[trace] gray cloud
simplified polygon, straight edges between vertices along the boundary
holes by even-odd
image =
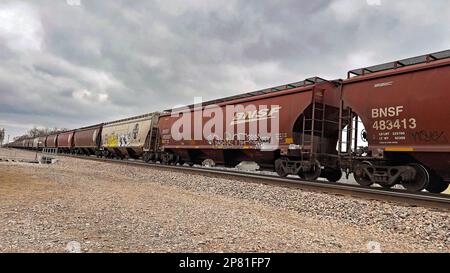
[[[30,125],[68,127],[76,127],[172,107],[176,104],[192,104],[194,95],[210,99],[301,80],[315,75],[331,79],[343,78],[350,69],[449,48],[450,39],[450,3],[446,0],[425,1],[373,0],[300,1],[296,0],[274,1],[253,0],[207,1],[162,0],[146,1],[81,1],[81,6],[68,5],[66,0],[39,0],[35,1],[1,1],[0,10],[0,127],[4,126],[11,135],[21,134]]]

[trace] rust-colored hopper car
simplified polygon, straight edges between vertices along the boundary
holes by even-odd
[[[275,169],[280,176],[298,175],[306,179],[314,180],[320,177],[324,177],[331,181],[336,181],[340,179],[341,175],[336,148],[339,130],[338,125],[340,95],[336,83],[316,77],[304,81],[227,98],[208,102],[204,104],[204,108],[195,108],[191,106],[188,114],[194,122],[197,112],[213,105],[226,114],[228,106],[237,106],[232,119],[224,117],[221,121],[224,131],[224,135],[215,135],[203,137],[199,140],[173,140],[171,129],[179,118],[168,113],[161,115],[159,128],[161,136],[161,147],[165,150],[161,157],[164,163],[182,162],[199,163],[205,160],[211,160],[216,164],[224,165],[233,167],[243,161],[253,161],[257,163],[263,168]],[[258,132],[250,133],[250,126],[258,126],[259,121],[279,118],[279,129],[275,136],[273,128],[268,128],[267,133]],[[237,134],[239,125],[245,127],[245,134]],[[210,118],[203,118],[202,123],[206,127]],[[194,139],[194,132],[192,132],[189,139]]]
[[[101,142],[101,138],[102,124],[92,126],[75,130],[73,138],[74,143],[74,153],[77,154],[94,155],[94,154],[98,155],[98,148]]]
[[[58,134],[51,134],[53,135],[49,135],[46,140],[46,148],[57,148],[57,140]]]
[[[74,130],[65,132],[59,134],[57,140],[57,146],[60,152],[71,153],[73,152],[74,145],[73,144],[73,136],[75,131]]]
[[[400,183],[410,191],[419,191],[426,188],[429,192],[442,192],[447,188],[450,181],[450,121],[449,93],[450,83],[450,50],[371,67],[350,71],[342,86],[342,98],[346,111],[350,110],[353,118],[359,117],[362,121],[366,130],[365,137],[369,145],[366,157],[349,150],[342,154],[343,161],[348,163],[345,159],[354,159],[344,167],[350,167],[354,172],[356,180],[361,184],[366,186],[377,183],[385,187],[390,187],[396,184]]]

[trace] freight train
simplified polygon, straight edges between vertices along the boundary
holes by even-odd
[[[58,148],[60,152],[111,158],[132,158],[164,164],[201,164],[234,166],[243,161],[257,162],[261,168],[275,171],[281,176],[296,175],[303,179],[316,180],[321,177],[334,182],[339,181],[344,173],[348,178],[351,173],[361,186],[380,185],[386,189],[401,183],[409,192],[428,191],[434,193],[445,192],[450,182],[450,122],[449,92],[450,86],[450,50],[350,71],[346,80],[327,80],[317,77],[294,83],[208,102],[179,109],[168,110],[72,130],[57,134],[11,143],[10,147],[31,149]],[[211,109],[226,111],[231,105],[242,110],[235,111],[231,119],[215,114],[216,122],[213,127],[223,127],[223,132],[206,136],[201,132],[212,118]],[[197,129],[174,132],[174,127],[180,120],[180,115],[189,120],[201,121],[200,133],[196,137]],[[276,118],[278,122],[276,134],[258,127],[262,120],[270,121]],[[239,125],[247,133],[241,134],[234,133]],[[252,128],[257,128],[253,134],[248,133]]]

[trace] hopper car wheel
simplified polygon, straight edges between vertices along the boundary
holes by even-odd
[[[281,177],[287,177],[288,175],[285,171],[283,167],[283,163],[284,161],[283,159],[279,159],[275,161],[275,170],[277,174]]]
[[[142,158],[146,163],[149,163],[151,161],[151,157],[149,153],[145,153]]]
[[[416,170],[416,175],[413,180],[409,181],[403,181],[402,184],[405,189],[410,192],[419,192],[426,188],[429,184],[430,178],[429,172],[426,169],[426,168],[419,164],[412,164],[408,165],[412,167]]]
[[[342,171],[337,169],[327,169],[325,174],[324,177],[325,178],[330,182],[338,182],[342,177]]]
[[[202,162],[202,166],[205,167],[211,168],[216,166],[216,163],[211,159],[206,159]]]
[[[315,181],[316,180],[320,177],[321,173],[321,167],[320,163],[316,160],[311,168],[312,169],[308,172],[302,172],[299,176],[304,179],[311,181]]]
[[[364,168],[372,166],[373,164],[369,162],[363,162],[362,164],[358,164],[355,168],[353,174],[354,178],[359,185],[366,187],[368,187],[373,185],[373,182],[367,175],[364,171]]]
[[[171,161],[169,160],[171,159],[166,156],[163,156],[161,159],[161,164],[164,165],[170,165]]]
[[[184,162],[179,155],[175,155],[177,156],[174,156],[174,160],[173,165],[177,165],[179,164],[181,166],[185,165],[184,164]]]
[[[178,164],[179,160],[179,156],[177,155],[173,155],[171,160],[170,165],[176,166]]]
[[[430,173],[430,180],[428,185],[426,188],[427,191],[431,193],[443,193],[449,186],[449,184],[443,181],[443,179],[437,175]]]
[[[150,153],[149,156],[149,162],[155,162],[157,158],[157,155],[154,153]]]

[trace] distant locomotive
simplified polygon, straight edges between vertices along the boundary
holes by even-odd
[[[163,164],[201,164],[206,161],[215,165],[235,166],[243,161],[254,161],[264,169],[275,170],[280,176],[295,175],[308,180],[315,180],[322,177],[332,181],[340,181],[343,171],[348,175],[352,173],[357,182],[364,187],[378,184],[386,188],[401,184],[410,192],[426,190],[437,194],[446,190],[450,182],[450,125],[447,120],[450,116],[448,93],[450,86],[450,50],[350,71],[346,80],[329,81],[316,77],[300,82],[208,102],[199,107],[192,105],[183,110],[182,116],[202,122],[201,131],[207,126],[212,116],[196,115],[212,107],[223,110],[231,106],[255,106],[255,109],[235,112],[230,121],[224,116],[216,126],[224,128],[223,133],[194,138],[195,130],[191,131],[188,138],[173,138],[179,134],[171,131],[180,118],[173,115],[177,109],[130,118],[69,131],[54,135],[11,143],[7,146],[26,149],[59,148],[60,152],[123,158],[140,158],[147,162],[159,162]],[[257,126],[261,120],[269,120],[276,117],[280,122],[276,135]],[[234,134],[239,125],[248,133],[253,127],[258,128],[256,133]],[[366,147],[360,146],[362,138],[367,143]]]

